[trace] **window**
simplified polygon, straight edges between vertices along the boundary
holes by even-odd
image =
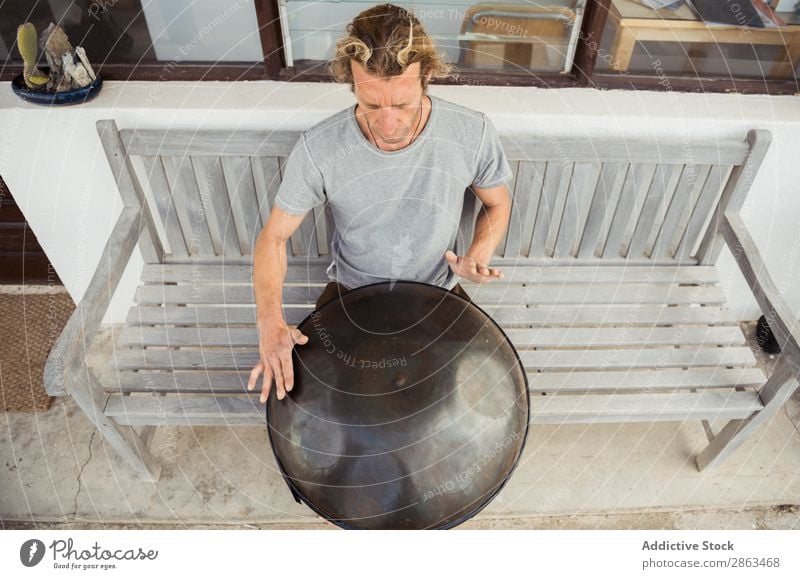
[[[400,4],[418,18],[447,60],[463,69],[492,71],[569,73],[571,69],[572,57],[586,0],[544,0],[533,3],[525,0],[512,0],[501,3],[477,3],[461,0],[441,0],[437,2],[410,0]],[[289,63],[307,67],[321,65],[334,56],[335,43],[353,17],[376,2],[369,0],[324,0],[320,1],[286,0],[282,5],[281,15]]]
[[[11,0],[0,4],[0,47],[5,47],[4,69],[20,65],[20,56],[16,49],[16,32],[18,25],[28,21],[32,22],[40,36],[52,21],[63,27],[71,43],[85,48],[92,63],[107,78],[152,78],[158,80],[171,80],[180,77],[179,66],[205,63],[208,70],[236,63],[244,69],[255,65],[260,68],[265,59],[265,48],[262,43],[262,29],[257,12],[263,3],[250,0],[194,0],[190,3],[171,2],[166,0],[54,0],[32,3],[25,0]],[[271,57],[277,61],[278,53],[274,51]]]
[[[602,51],[612,57],[597,62],[595,71],[641,74],[645,75],[770,80],[794,78],[794,63],[797,59],[800,41],[795,39],[800,32],[800,22],[793,12],[773,12],[765,0],[738,0],[734,2],[715,0],[696,0],[689,2],[660,1],[663,5],[671,2],[674,7],[656,10],[644,5],[658,0],[611,0],[609,13],[603,33]],[[793,9],[793,0],[771,3],[778,9]]]
[[[500,3],[469,0],[397,0],[398,4],[415,13],[459,74],[434,82],[552,87],[593,86],[604,88],[748,92],[783,94],[797,93],[796,66],[800,60],[800,18],[794,14],[794,0],[504,0]],[[40,33],[51,21],[62,24],[74,44],[83,45],[105,79],[174,80],[204,79],[215,80],[275,79],[309,81],[331,80],[325,64],[333,54],[335,42],[354,15],[381,0],[196,0],[188,4],[158,0],[58,0],[31,3],[24,0],[8,0],[0,5],[0,53],[4,61],[0,79],[9,80],[22,71],[15,45],[16,26],[29,19]]]
[[[221,2],[214,0],[194,0],[190,5],[163,0],[146,2],[139,0],[57,0],[33,3],[17,0],[3,4],[0,31],[4,45],[9,46],[15,43],[17,26],[26,20],[32,22],[40,35],[50,22],[60,23],[73,44],[84,46],[91,57],[98,62],[131,63],[162,61],[239,61],[256,62],[262,59],[257,20],[253,3],[244,1]]]

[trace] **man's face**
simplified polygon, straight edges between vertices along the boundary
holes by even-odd
[[[403,74],[391,77],[380,77],[369,74],[359,62],[351,61],[354,85],[354,93],[359,106],[359,114],[364,116],[375,138],[383,143],[392,144],[402,143],[413,133],[420,118],[420,106],[424,92],[420,76],[420,64],[417,62],[408,67]]]

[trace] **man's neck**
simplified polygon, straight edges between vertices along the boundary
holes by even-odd
[[[422,99],[421,112],[422,117],[413,124],[416,129],[412,135],[399,143],[390,143],[384,142],[381,138],[374,135],[374,131],[371,131],[365,116],[361,114],[358,105],[355,110],[356,120],[363,136],[374,146],[383,151],[390,152],[401,150],[411,145],[422,132],[429,121],[432,108],[432,103],[429,95],[424,95]]]

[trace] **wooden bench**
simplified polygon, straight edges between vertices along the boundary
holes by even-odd
[[[774,414],[797,387],[800,347],[794,320],[769,277],[738,212],[769,145],[770,133],[750,130],[745,139],[666,143],[552,139],[535,136],[502,140],[515,172],[511,223],[493,264],[504,269],[505,279],[480,286],[462,283],[473,299],[502,325],[518,350],[530,378],[533,423],[671,421],[727,419],[726,425],[695,459],[700,469],[720,461]],[[155,427],[163,425],[257,426],[266,422],[257,392],[246,392],[247,376],[258,359],[250,250],[270,211],[284,162],[299,134],[294,132],[245,131],[119,130],[113,120],[98,121],[98,131],[125,205],[87,290],[49,357],[44,382],[50,395],[71,395],[110,443],[144,480],[157,480],[161,469],[147,445]],[[323,286],[333,223],[328,207],[312,211],[287,245],[289,264],[284,290],[285,320],[294,325],[310,313]],[[766,380],[725,300],[714,263],[727,242],[784,349],[773,374]],[[139,288],[110,362],[118,369],[113,383],[100,384],[84,360],[123,272],[138,243],[145,261]],[[460,252],[469,244],[480,203],[468,189],[461,223]]]

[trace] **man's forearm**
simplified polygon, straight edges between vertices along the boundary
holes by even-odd
[[[506,231],[510,217],[511,203],[503,203],[490,207],[485,207],[479,214],[476,224],[472,243],[466,254],[474,259],[479,263],[484,265],[489,263],[496,247],[499,243]]]
[[[256,306],[257,324],[273,322],[279,320],[283,321],[282,298],[282,290],[287,268],[286,246],[284,242],[273,236],[262,233],[258,238],[254,248],[253,269],[253,281]]]

